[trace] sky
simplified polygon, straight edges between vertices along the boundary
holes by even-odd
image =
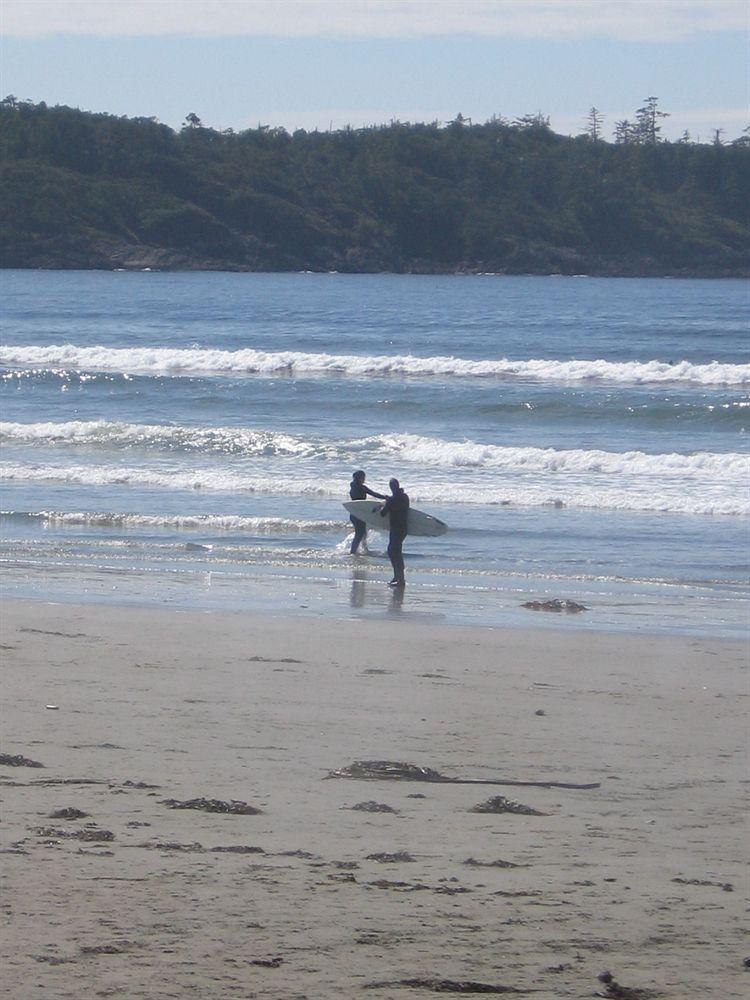
[[[498,114],[511,119],[541,111],[559,133],[578,134],[592,105],[604,115],[606,135],[620,119],[632,119],[647,97],[659,97],[665,137],[677,138],[685,132],[708,142],[719,127],[726,141],[740,136],[750,120],[748,69],[750,2],[741,0],[338,0],[0,0],[0,95],[121,115],[153,117],[177,129],[191,111],[213,128],[240,130],[265,125],[324,130],[400,121],[447,122],[460,113],[478,123]]]

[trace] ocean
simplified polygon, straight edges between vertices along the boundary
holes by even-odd
[[[92,601],[372,618],[384,616],[499,627],[524,625],[726,636],[746,634],[748,600],[750,363],[747,283],[739,281],[473,276],[0,271],[2,411],[0,424],[3,594],[55,601]],[[371,531],[366,556],[348,554],[350,526],[343,508],[353,470],[361,468],[380,493],[396,475],[416,505],[448,523],[446,536],[406,540],[407,589],[402,595],[389,592],[385,536]],[[588,608],[576,616],[523,610],[525,601],[570,597]]]

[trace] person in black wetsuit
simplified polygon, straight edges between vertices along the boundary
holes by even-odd
[[[383,500],[387,500],[385,496],[372,490],[365,485],[365,472],[361,470],[357,470],[353,474],[349,492],[351,500],[362,500],[366,499],[368,495]],[[350,554],[355,554],[366,535],[367,527],[365,522],[351,515],[350,520],[353,524],[355,533],[350,548]]]
[[[408,532],[409,497],[400,486],[399,481],[393,477],[388,483],[392,493],[387,499],[381,511],[381,516],[390,515],[390,532],[387,552],[393,568],[394,577],[388,585],[399,588],[405,587],[404,564],[402,549],[403,542]]]

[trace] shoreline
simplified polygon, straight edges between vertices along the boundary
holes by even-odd
[[[292,268],[284,270],[262,269],[219,262],[202,261],[195,264],[184,263],[168,265],[158,263],[159,255],[164,252],[162,248],[146,248],[152,251],[152,256],[147,256],[135,263],[123,263],[113,262],[111,266],[81,266],[80,262],[51,264],[0,263],[0,272],[8,271],[138,273],[190,274],[197,273],[279,275],[344,276],[365,277],[369,276],[420,277],[571,278],[650,280],[664,280],[747,281],[750,276],[750,269],[718,269],[714,272],[685,269],[619,270],[567,271],[539,269],[535,271],[486,269],[480,265],[464,268],[385,270],[341,270]]]
[[[746,781],[747,645],[738,641],[542,629],[462,628],[430,622],[319,618],[12,600],[2,607],[5,753],[39,761],[45,768],[0,767],[9,906],[4,940],[6,987],[13,995],[59,997],[105,988],[108,995],[309,997],[371,995],[375,998],[434,994],[436,984],[469,982],[534,991],[542,999],[610,994],[596,976],[608,969],[622,986],[678,999],[687,996],[743,997],[746,984],[742,933],[746,815],[740,802]],[[404,761],[451,777],[599,784],[597,789],[486,786],[377,780],[323,780],[356,760]],[[197,800],[243,801],[262,812],[244,816],[169,807],[166,800]],[[471,812],[475,806],[499,794],[537,814]],[[89,814],[75,821],[50,816],[65,807]]]
[[[563,587],[543,577],[534,584],[512,577],[485,584],[459,573],[438,581],[428,573],[409,569],[405,591],[386,587],[390,567],[383,565],[356,565],[346,569],[279,569],[256,565],[237,572],[216,572],[209,569],[121,571],[106,567],[95,569],[45,570],[43,584],[20,565],[5,575],[2,602],[134,609],[217,615],[243,614],[339,623],[391,624],[498,631],[555,631],[568,634],[743,641],[748,633],[746,611],[735,595],[676,584],[610,582],[604,590],[588,581],[567,580]],[[527,601],[569,601],[583,605],[582,612],[531,609],[524,606]]]

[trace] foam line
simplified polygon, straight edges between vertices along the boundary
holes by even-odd
[[[0,350],[0,364],[142,374],[159,376],[206,375],[333,375],[341,377],[369,377],[376,376],[489,378],[541,382],[598,382],[634,384],[679,384],[703,386],[740,386],[750,384],[750,365],[713,362],[699,364],[684,360],[673,363],[655,360],[614,362],[602,360],[511,359],[475,360],[449,356],[421,357],[406,355],[337,355],[288,351],[271,352],[248,349],[236,351],[201,349],[82,347],[72,344],[45,346],[3,346]]]

